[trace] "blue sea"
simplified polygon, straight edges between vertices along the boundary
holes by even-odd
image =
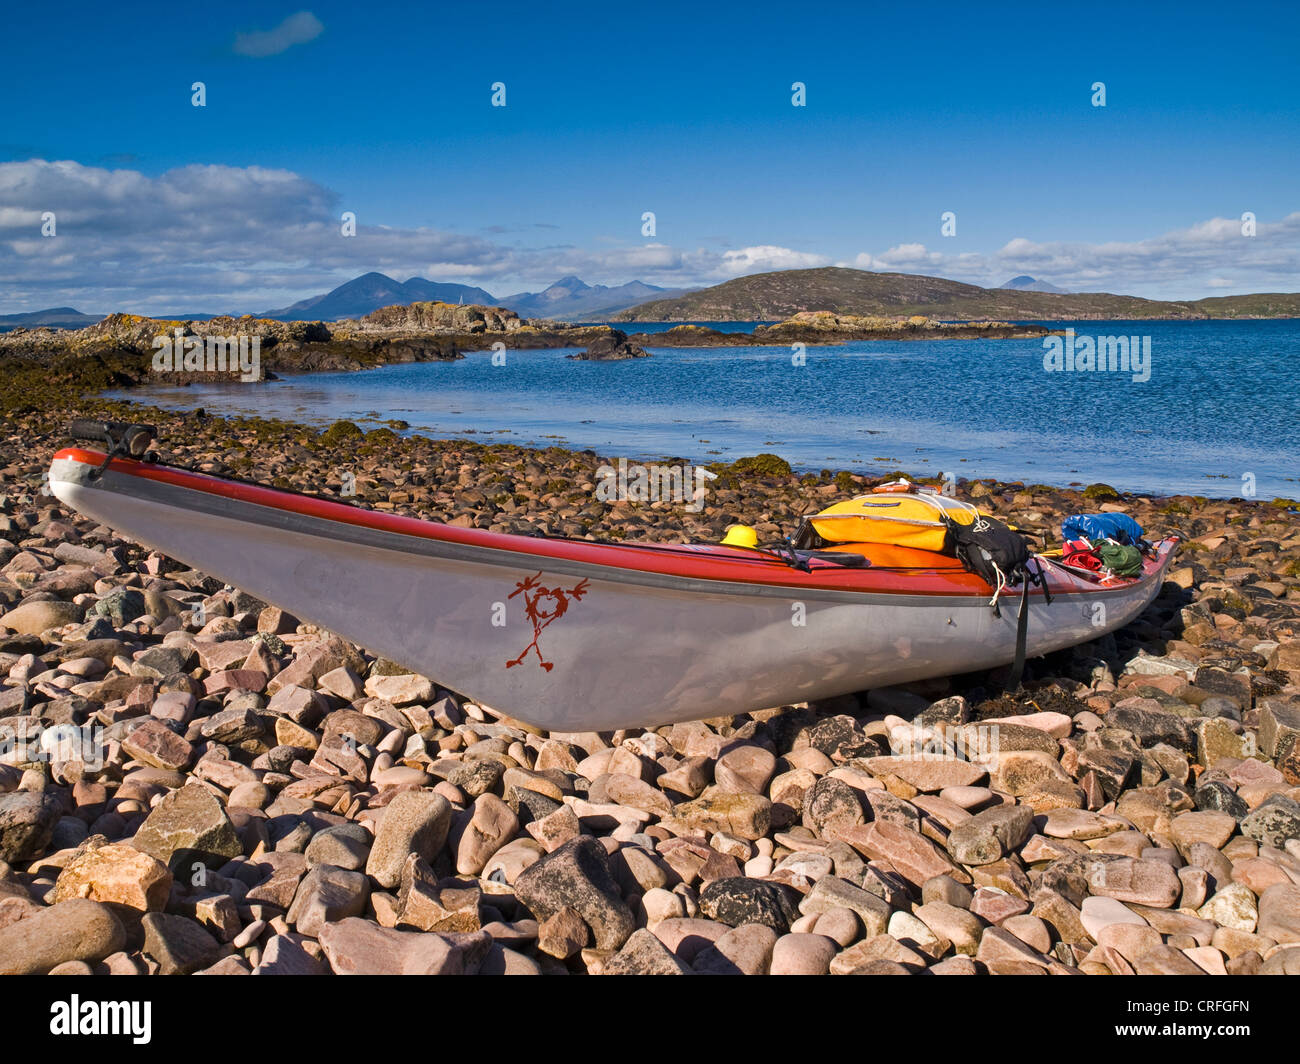
[[[346,418],[366,427],[389,418],[406,420],[416,434],[594,450],[603,455],[655,460],[671,456],[699,463],[773,451],[800,470],[845,469],[873,475],[903,469],[919,476],[948,474],[1061,485],[1105,482],[1122,490],[1158,494],[1300,496],[1300,321],[1267,321],[1046,323],[1084,336],[1150,337],[1149,380],[1135,380],[1134,372],[1046,371],[1043,340],[972,340],[860,342],[808,348],[802,365],[789,347],[648,348],[653,358],[604,363],[569,360],[574,350],[507,351],[504,365],[494,365],[491,352],[470,353],[461,361],[397,365],[362,372],[300,375],[265,384],[137,387],[114,396],[170,408],[274,417],[322,425]],[[701,323],[733,332],[755,323]],[[649,332],[671,326],[617,326]]]

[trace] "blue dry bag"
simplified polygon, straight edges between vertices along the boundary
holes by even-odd
[[[1066,517],[1062,522],[1062,535],[1065,540],[1087,539],[1091,541],[1109,539],[1121,544],[1137,546],[1143,542],[1144,530],[1131,516],[1120,513],[1078,514]]]

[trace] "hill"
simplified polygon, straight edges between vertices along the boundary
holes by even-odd
[[[1002,284],[999,288],[1007,290],[1030,291],[1056,293],[1063,293],[1067,291],[1056,286],[1028,275],[1019,275]]]
[[[1300,317],[1300,293],[1215,297],[1194,301],[1161,301],[1103,293],[1058,293],[986,288],[940,278],[831,267],[817,269],[780,271],[748,276],[680,296],[645,303],[613,316],[618,321],[737,321],[782,320],[804,311],[826,311],[842,315],[923,315],[940,320],[979,320],[1184,319],[1274,317]]]
[[[0,315],[0,332],[18,328],[29,328],[46,327],[68,329],[78,329],[91,325],[100,320],[102,316],[84,314],[71,307],[59,307],[32,312],[8,315]]]
[[[460,304],[492,305],[496,302],[490,294],[479,288],[457,284],[433,282],[416,276],[403,284],[379,272],[371,272],[349,281],[322,295],[300,301],[286,308],[266,312],[262,317],[274,320],[289,321],[317,320],[330,321],[363,316],[384,306],[433,301]]]

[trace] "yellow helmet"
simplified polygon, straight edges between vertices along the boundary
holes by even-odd
[[[755,531],[752,527],[741,524],[736,524],[729,527],[725,536],[721,541],[721,545],[746,548],[755,548],[757,544],[757,536]]]

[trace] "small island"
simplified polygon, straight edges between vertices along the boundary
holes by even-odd
[[[786,345],[800,342],[813,345],[837,344],[853,341],[892,340],[985,339],[1038,338],[1052,332],[1044,326],[997,321],[943,322],[921,315],[902,317],[838,314],[827,311],[803,311],[773,325],[757,325],[752,332],[726,332],[703,326],[683,324],[661,333],[635,333],[631,338],[634,342],[667,347],[688,347]]]
[[[565,356],[569,359],[588,361],[618,361],[652,357],[640,346],[630,342],[627,335],[618,330],[611,330],[608,336],[601,336],[592,341],[583,353]]]

